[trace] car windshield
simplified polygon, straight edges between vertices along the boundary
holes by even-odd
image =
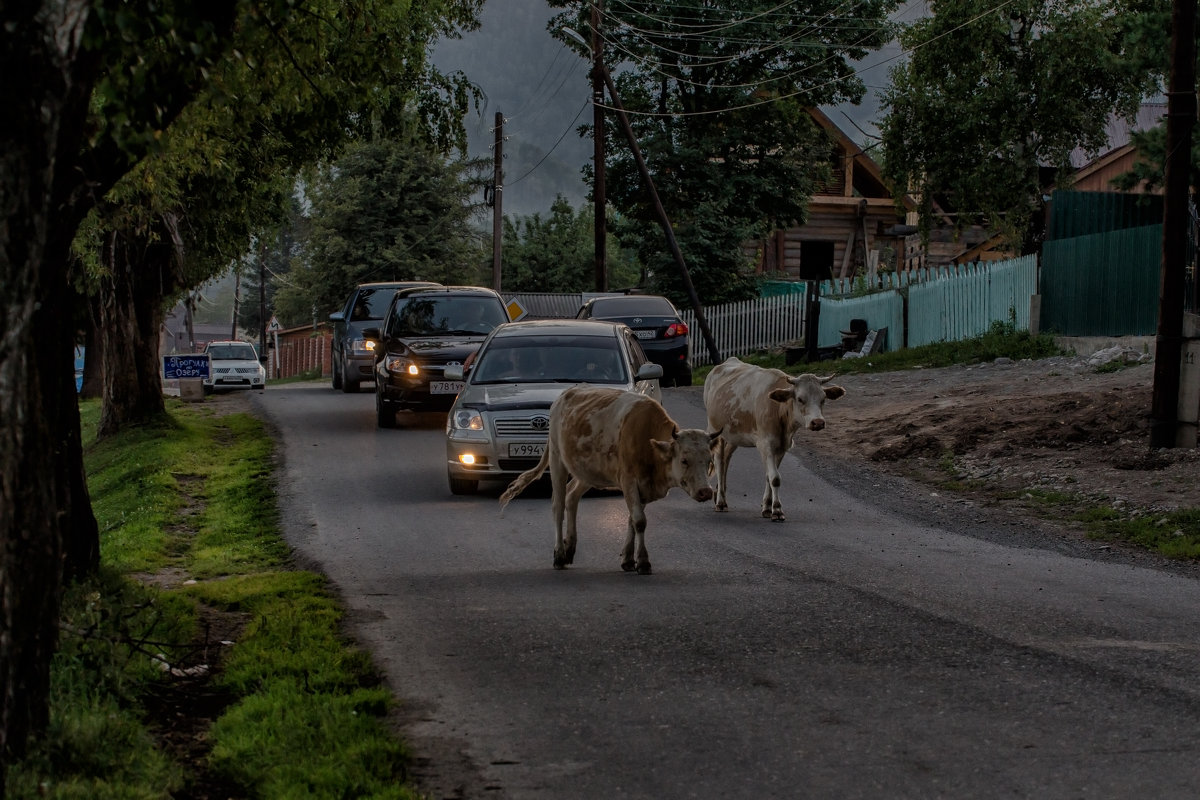
[[[606,299],[602,298],[593,301],[591,315],[595,317],[656,316],[675,316],[676,312],[670,302],[661,297],[647,297],[626,296],[616,298]]]
[[[602,384],[627,384],[628,374],[616,338],[557,336],[525,339],[514,338],[496,339],[477,359],[472,376],[472,383],[583,382]]]
[[[415,296],[400,302],[395,313],[396,318],[395,335],[404,336],[416,336],[446,334],[471,335],[486,334],[499,325],[509,321],[504,307],[492,297],[480,296]]]
[[[248,344],[243,345],[239,344],[230,344],[226,345],[213,345],[207,351],[212,360],[249,360],[253,361],[257,360],[256,352],[252,346]]]
[[[365,288],[359,290],[351,314],[351,319],[355,321],[374,320],[382,319],[392,298],[396,292],[396,288]]]

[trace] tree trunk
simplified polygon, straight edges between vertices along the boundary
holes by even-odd
[[[113,233],[105,247],[105,257],[108,273],[101,282],[97,328],[102,334],[98,343],[105,380],[98,437],[110,436],[127,425],[143,423],[165,413],[159,364],[160,332],[164,318],[163,304],[166,296],[175,290],[178,281],[173,248],[162,241],[140,246],[121,233]]]

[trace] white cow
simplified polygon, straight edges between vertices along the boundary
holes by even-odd
[[[726,489],[728,468],[732,452],[739,447],[757,447],[767,476],[762,502],[762,516],[777,521],[785,520],[779,496],[780,476],[778,467],[784,455],[791,448],[793,435],[802,428],[820,432],[825,426],[822,408],[826,399],[834,400],[844,396],[845,390],[837,385],[826,386],[831,377],[819,378],[811,374],[791,376],[781,370],[758,367],[731,357],[713,369],[705,380],[704,399],[710,431],[721,431],[716,450],[717,479],[715,505],[717,511],[727,511]]]
[[[712,472],[712,449],[717,437],[698,429],[681,430],[657,401],[643,395],[614,388],[579,384],[564,391],[551,405],[547,446],[538,465],[518,476],[500,497],[501,510],[549,467],[552,484],[552,513],[555,525],[554,567],[561,570],[573,562],[577,539],[577,510],[580,499],[589,488],[619,487],[629,508],[627,534],[622,554],[622,569],[650,575],[651,567],[644,541],[646,522],[645,505],[666,495],[671,488],[680,487],[699,503],[710,500],[713,494],[706,477]],[[563,530],[564,512],[567,519],[565,540]],[[634,538],[638,552],[634,561]]]

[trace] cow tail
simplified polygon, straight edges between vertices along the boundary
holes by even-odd
[[[541,476],[548,466],[551,446],[549,440],[537,465],[518,476],[506,489],[499,498],[501,513],[505,509],[508,503],[525,489],[530,484]]]

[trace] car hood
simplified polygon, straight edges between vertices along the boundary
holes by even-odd
[[[436,358],[442,361],[464,360],[479,347],[485,337],[481,335],[469,337],[460,336],[401,339],[404,345],[415,355],[427,358]]]
[[[548,408],[563,391],[575,384],[569,383],[532,383],[530,384],[503,384],[467,385],[459,395],[458,404],[491,410],[527,408]]]

